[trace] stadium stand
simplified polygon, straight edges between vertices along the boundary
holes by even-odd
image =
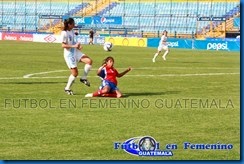
[[[130,33],[143,33],[143,36],[148,37],[158,35],[158,32],[167,29],[171,36],[180,37],[224,37],[224,33],[227,31],[238,31],[240,28],[240,22],[238,25],[238,17],[240,17],[240,2],[235,0],[228,1],[224,0],[215,1],[211,0],[207,1],[203,0],[175,0],[167,1],[155,0],[155,2],[143,0],[109,0],[73,1],[67,5],[67,2],[55,0],[51,3],[46,1],[35,0],[35,2],[27,0],[23,1],[13,1],[11,2],[2,0],[0,6],[1,14],[0,18],[1,22],[0,24],[1,30],[24,31],[45,31],[59,33],[62,26],[62,23],[60,19],[41,19],[40,15],[59,15],[80,16],[84,17],[89,16],[119,16],[123,18],[123,22],[122,25],[102,25],[90,24],[87,28],[103,29],[108,30],[118,30],[116,29],[126,30]],[[226,20],[218,21],[199,21],[200,17],[224,17]]]
[[[41,1],[36,2],[30,1],[32,2],[24,1],[17,1],[11,2],[7,1],[3,1],[1,5],[1,20],[1,24],[2,30],[5,30],[10,29],[13,31],[20,31],[24,29],[26,31],[36,31],[37,29],[42,30],[48,29],[51,26],[56,24],[55,20],[48,19],[44,19],[40,21],[41,16],[46,15],[53,15],[57,16],[68,15],[73,15],[75,14],[83,8],[89,5],[87,4],[89,3],[82,3],[78,2],[67,5],[67,3],[61,2],[52,2],[54,3],[46,2],[39,2]]]

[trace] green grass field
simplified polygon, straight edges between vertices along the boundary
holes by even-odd
[[[5,160],[29,159],[78,160],[240,160],[240,53],[217,51],[203,51],[176,49],[171,49],[166,61],[162,60],[161,56],[158,56],[156,63],[152,63],[151,59],[157,48],[122,47],[115,46],[111,52],[105,52],[101,46],[92,46],[84,45],[83,51],[93,59],[93,68],[89,75],[91,87],[87,87],[77,79],[72,89],[76,94],[72,96],[66,95],[63,90],[70,73],[63,59],[63,50],[60,44],[51,44],[5,41],[0,41],[1,57],[0,86],[1,90],[0,99],[0,159]],[[94,98],[88,99],[84,98],[85,94],[97,90],[100,84],[100,80],[96,75],[96,71],[106,56],[113,56],[115,60],[115,66],[120,72],[130,66],[134,69],[119,80],[118,86],[124,95],[121,99]],[[177,150],[172,150],[174,155],[170,157],[139,157],[131,155],[121,150],[114,150],[114,142],[123,142],[130,138],[138,136],[153,136],[160,145],[160,149],[165,149],[165,144],[178,144]],[[233,150],[197,150],[183,149],[183,142],[210,144],[233,144]],[[84,64],[79,63],[80,74],[82,75]]]

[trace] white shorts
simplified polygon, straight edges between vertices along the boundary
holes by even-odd
[[[158,46],[158,51],[159,51],[166,50],[164,51],[168,50],[168,45],[162,45]]]
[[[80,50],[76,49],[75,50],[75,54],[73,55],[74,54],[64,55],[64,57],[65,61],[69,69],[77,67],[77,63],[80,62],[81,57],[84,55]]]

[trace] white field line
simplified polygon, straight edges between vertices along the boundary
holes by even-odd
[[[131,75],[127,75],[125,76],[134,77],[180,77],[199,76],[210,76],[229,75],[235,75],[240,74],[240,72],[228,73],[224,72],[226,73],[205,73],[187,74],[161,74],[157,75],[145,74]],[[22,77],[0,77],[0,80],[4,80],[21,79],[25,79],[29,78],[36,79],[52,79],[67,78],[67,76],[57,76],[39,77],[35,75],[43,75],[53,73],[64,72],[69,71],[68,69],[66,70],[58,70],[41,72],[35,73],[27,74]],[[222,70],[229,69],[235,69],[239,70],[239,68],[230,68],[212,67],[204,68],[198,67],[194,68],[184,67],[143,67],[139,68],[133,68],[133,70],[156,70],[175,69],[207,69],[205,70],[214,69],[224,69]],[[120,69],[128,69],[126,68],[117,68]],[[99,77],[97,76],[88,76],[91,77]]]
[[[52,73],[63,72],[68,70],[57,70],[55,71],[51,71],[43,72],[28,74],[23,76],[23,78],[29,78],[35,75],[39,75]]]
[[[227,75],[237,75],[241,73],[201,73],[199,74],[168,74],[152,75],[149,74],[145,75],[126,75],[125,78],[126,76],[131,77],[183,77],[198,76],[212,76]],[[37,79],[41,78],[46,79],[50,79],[48,78],[52,79],[63,78],[68,78],[68,76],[56,76],[52,77],[30,77],[28,78]],[[98,78],[98,76],[89,76],[87,77],[91,77],[95,78],[94,77]]]
[[[239,73],[201,73],[197,74],[169,74],[153,75],[126,75],[129,76],[137,76],[141,77],[139,76],[146,77],[180,77],[195,76],[211,76],[226,75],[232,75],[241,74]]]
[[[195,70],[197,69],[198,70],[240,70],[240,68],[236,67],[230,68],[214,67],[143,67],[139,68],[132,68],[135,70],[159,70],[174,69],[180,69],[178,70],[182,69]],[[116,68],[119,69],[127,69],[125,68]]]
[[[131,77],[184,77],[201,76],[212,76],[229,75],[238,75],[241,73],[201,73],[199,74],[167,74],[153,75],[147,74],[149,75],[126,75],[125,78],[126,76]],[[41,77],[36,77],[27,76],[23,77],[6,77],[0,78],[0,80],[4,80],[21,79],[55,79],[68,78],[68,76],[57,76]],[[98,76],[88,76],[90,79],[91,77],[94,78],[94,77],[98,78]]]

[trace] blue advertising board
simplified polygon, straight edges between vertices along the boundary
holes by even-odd
[[[118,16],[119,17],[102,17],[98,16],[90,17],[80,17],[76,16],[78,17],[72,17],[74,20],[77,26],[87,25],[96,24],[101,24],[118,25],[122,25],[122,17]],[[68,16],[64,16],[62,17],[63,21],[64,19],[68,19],[70,17]]]
[[[84,25],[90,25],[94,22],[93,21],[92,17],[82,17],[76,16],[78,17],[70,17],[74,19],[75,23],[78,27]],[[69,16],[68,15],[65,15],[63,16],[62,17],[63,22],[64,20],[69,18]]]
[[[111,24],[122,25],[122,17],[106,17],[94,16],[93,19],[94,22],[92,23],[97,24]]]
[[[73,18],[75,22],[78,27],[80,26],[90,24],[88,25],[92,24],[92,20],[93,22],[92,17],[71,17]]]
[[[77,37],[76,35],[76,41],[81,43],[82,44],[89,44],[89,37],[87,36],[82,35],[78,35]],[[95,44],[104,44],[105,40],[105,37],[94,37],[93,42]]]
[[[200,40],[186,39],[182,39],[170,38],[167,40],[169,48],[178,48],[195,49],[210,50],[214,50],[233,51],[240,51],[240,40],[234,39],[236,40],[208,40],[210,39],[204,40]],[[160,40],[159,38],[149,38],[147,42],[147,46],[150,47],[158,47]]]
[[[192,47],[192,40],[190,39],[180,39],[170,38],[166,41],[168,42],[168,46],[171,48],[184,48],[191,49]],[[149,38],[147,44],[148,42],[148,47],[158,47],[160,40],[159,38]]]
[[[194,40],[193,48],[197,49],[210,50],[215,50],[232,51],[240,51],[240,41],[223,41],[219,40],[215,41],[207,40]]]

